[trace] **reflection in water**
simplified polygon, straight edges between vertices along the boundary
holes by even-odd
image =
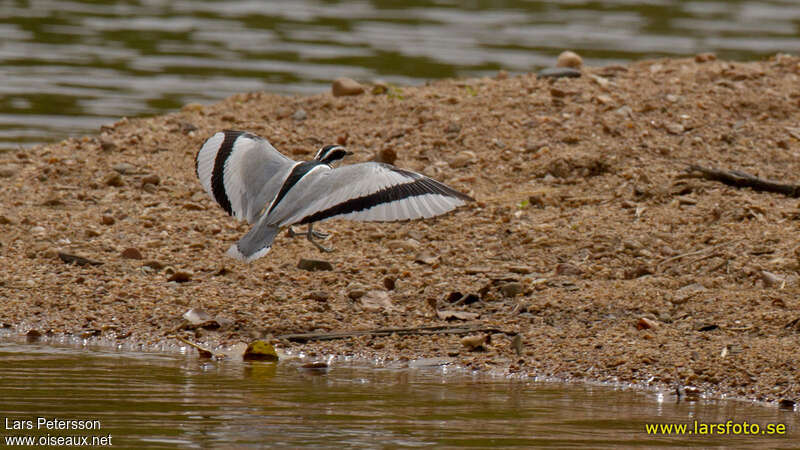
[[[0,376],[0,419],[30,420],[39,417],[102,421],[101,432],[42,431],[55,436],[74,434],[111,434],[114,447],[228,447],[243,446],[394,447],[401,446],[451,448],[470,446],[496,447],[529,446],[716,446],[787,447],[796,442],[800,421],[797,414],[740,402],[707,401],[675,404],[674,399],[659,401],[656,394],[617,390],[607,387],[526,382],[450,373],[442,369],[379,370],[336,363],[327,374],[303,372],[291,363],[217,363],[174,355],[132,353],[103,350],[89,351],[46,346],[0,343],[3,370]],[[648,436],[644,431],[644,423],[689,423],[694,419],[707,422],[785,423],[792,434],[781,438],[764,436]],[[3,431],[0,435],[37,434]]]
[[[3,0],[0,9],[0,149],[90,132],[120,117],[170,112],[191,101],[210,102],[240,92],[260,90],[289,93],[323,92],[334,77],[346,76],[366,80],[379,78],[405,85],[435,78],[492,74],[499,69],[523,72],[550,64],[565,47],[579,51],[590,65],[711,51],[724,58],[755,59],[779,52],[800,52],[798,29],[800,3],[790,0],[654,0],[645,2],[572,0],[530,1],[519,0],[458,2],[450,0],[419,0],[404,3],[384,0],[338,2],[311,0],[268,2],[257,0],[205,1],[195,0],[123,2],[108,0]]]

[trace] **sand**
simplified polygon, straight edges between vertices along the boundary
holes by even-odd
[[[760,62],[730,62],[703,55],[693,59],[663,59],[610,67],[584,67],[581,78],[538,79],[534,73],[490,78],[440,81],[417,87],[390,86],[387,92],[335,97],[328,93],[302,98],[247,92],[211,106],[190,105],[168,116],[119,120],[91,136],[0,154],[0,298],[0,322],[17,333],[40,332],[149,344],[171,340],[174,334],[215,348],[263,337],[280,349],[312,355],[351,355],[395,363],[417,358],[443,358],[479,371],[503,371],[524,376],[626,382],[671,390],[678,384],[709,394],[770,401],[799,399],[800,285],[799,199],[688,176],[687,164],[699,164],[792,183],[800,182],[800,59],[782,54]],[[267,138],[281,151],[296,159],[308,159],[324,144],[339,142],[355,153],[346,164],[396,155],[396,166],[419,171],[473,196],[476,201],[441,218],[403,223],[324,222],[315,228],[332,233],[333,254],[322,254],[305,240],[280,233],[269,255],[248,265],[228,258],[224,251],[249,229],[225,214],[203,191],[194,173],[194,155],[204,140],[222,128],[245,130]],[[279,337],[284,334],[471,324],[502,331],[464,338],[464,334],[367,336],[301,344]],[[181,315],[191,308],[205,310],[213,320],[204,327],[187,325]],[[301,258],[329,261],[333,270],[311,272],[297,268]],[[102,265],[65,263],[60,254],[79,255]]]

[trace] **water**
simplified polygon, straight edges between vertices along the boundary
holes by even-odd
[[[566,47],[580,52],[591,66],[664,56],[684,56],[712,50],[723,58],[746,60],[760,59],[778,52],[800,52],[800,2],[792,0],[687,1],[679,0],[632,0],[493,1],[419,0],[403,2],[381,0],[341,2],[306,0],[279,1],[245,0],[216,1],[186,0],[3,0],[0,4],[0,150],[94,132],[102,124],[115,121],[120,117],[169,113],[189,102],[211,102],[235,93],[260,90],[285,93],[315,93],[327,90],[332,79],[343,75],[366,81],[377,78],[400,84],[415,84],[436,78],[480,76],[503,70],[525,72],[552,64],[556,55]]]
[[[479,447],[666,447],[683,446],[792,447],[800,436],[800,417],[796,413],[740,402],[707,401],[675,403],[675,399],[655,393],[598,386],[508,380],[498,377],[474,376],[449,368],[397,369],[373,369],[344,362],[334,363],[326,374],[298,370],[299,362],[265,363],[215,362],[174,354],[136,353],[96,348],[91,351],[77,347],[6,343],[0,343],[0,426],[29,419],[35,428],[39,419],[99,420],[100,430],[63,430],[19,431],[0,429],[0,436],[110,436],[114,448],[322,447],[371,448],[381,447],[446,448]],[[645,431],[645,423],[691,423],[694,419],[707,423],[737,422],[786,424],[790,432],[785,436],[648,436]]]

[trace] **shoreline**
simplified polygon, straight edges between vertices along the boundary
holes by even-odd
[[[740,63],[705,58],[641,61],[624,66],[584,67],[581,78],[537,79],[536,75],[441,81],[418,87],[390,87],[387,92],[334,97],[329,93],[299,98],[261,93],[239,94],[211,106],[190,105],[168,116],[122,120],[92,136],[0,154],[4,207],[0,215],[0,264],[8,268],[0,277],[0,323],[39,331],[153,344],[174,334],[215,347],[266,338],[282,349],[316,355],[365,355],[368,359],[446,357],[469,370],[628,383],[693,386],[702,392],[765,402],[800,401],[800,385],[794,381],[800,338],[798,200],[688,176],[684,166],[692,162],[794,183],[800,170],[799,58],[780,54],[767,61]],[[206,138],[221,129],[241,129],[263,136],[288,157],[308,160],[321,145],[339,142],[355,153],[350,163],[396,155],[396,166],[422,172],[478,200],[443,217],[422,221],[380,224],[331,221],[318,226],[333,235],[334,254],[320,254],[304,240],[279,235],[270,254],[248,265],[226,258],[225,249],[249,228],[229,217],[206,196],[194,175],[193,156]],[[508,332],[463,334],[366,336],[301,344],[275,338],[285,334],[454,325],[467,323]],[[182,315],[190,309],[204,310],[215,324],[185,325]],[[330,261],[333,270],[311,272],[296,268],[301,258]]]

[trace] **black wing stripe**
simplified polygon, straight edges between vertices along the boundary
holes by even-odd
[[[224,130],[225,137],[217,152],[211,177],[211,183],[212,191],[216,200],[220,205],[229,215],[233,215],[231,203],[225,189],[224,178],[225,166],[227,161],[233,150],[233,146],[237,138],[244,133],[239,131]]]
[[[297,223],[302,224],[307,224],[337,216],[365,210],[378,205],[428,194],[438,194],[471,202],[472,198],[427,177],[419,177],[413,182],[396,185],[382,189],[371,194],[351,199],[305,217]]]
[[[298,183],[302,177],[315,167],[324,163],[316,160],[312,160],[296,164],[282,186],[279,192],[267,213],[267,215],[275,208],[286,195],[290,189]]]

